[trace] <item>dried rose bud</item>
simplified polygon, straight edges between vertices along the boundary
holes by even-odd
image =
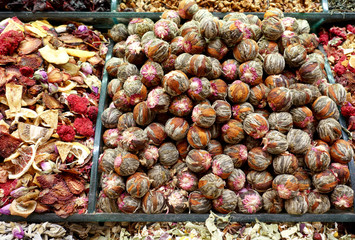
[[[319,172],[323,171],[328,168],[329,165],[331,161],[331,158],[329,153],[327,150],[320,146],[316,147],[312,147],[306,154],[304,159],[305,161],[306,166],[313,172]]]
[[[260,210],[263,206],[262,198],[258,192],[254,190],[250,189],[243,188],[243,189],[239,191],[237,196],[238,202],[238,206],[239,212],[244,213],[254,214]]]
[[[354,190],[348,186],[344,185],[339,185],[337,186],[336,186],[332,194],[331,195],[331,202],[335,207],[337,209],[345,210],[353,207],[354,195]]]
[[[333,100],[326,96],[320,96],[313,102],[312,107],[313,112],[315,117],[319,120],[329,118],[339,119],[339,111],[336,104]]]
[[[165,209],[166,211],[166,203],[164,195],[159,191],[151,190],[143,197],[142,202],[142,208],[144,212],[145,213],[149,214],[153,214],[162,213]]]
[[[147,147],[140,152],[139,157],[140,164],[144,167],[148,168],[148,169],[152,167],[155,163],[156,164],[159,158],[159,150],[156,146],[152,145],[148,145]]]
[[[181,140],[186,137],[187,133],[189,129],[189,125],[187,121],[182,118],[176,117],[175,117],[168,120],[165,125],[165,131],[167,135],[168,136],[172,139],[176,141]]]
[[[268,189],[271,188],[273,179],[272,175],[269,172],[265,171],[260,171],[262,172],[251,170],[247,175],[247,182],[251,185],[252,189],[253,189],[259,192],[264,192]]]
[[[151,168],[148,172],[148,177],[152,180],[151,185],[153,188],[157,188],[163,185],[169,181],[171,177],[169,170],[158,164],[157,164]]]
[[[284,199],[290,199],[296,196],[299,192],[299,184],[297,178],[292,175],[288,174],[283,174],[275,177],[272,184],[272,188],[277,191],[279,196]]]
[[[291,153],[287,152],[284,152],[277,156],[273,160],[273,167],[276,174],[294,174],[296,170],[298,167],[298,161],[296,156]]]
[[[121,152],[123,153],[119,153],[115,159],[114,164],[115,172],[121,176],[129,176],[135,173],[138,168],[140,164],[137,156],[134,154],[127,152]]]
[[[299,215],[305,214],[308,210],[308,199],[306,195],[304,194],[300,194],[294,197],[295,198],[287,199],[285,202],[285,208],[288,214]]]
[[[264,144],[263,150],[265,150],[272,154],[279,154],[283,153],[287,150],[288,146],[287,140],[285,135],[275,130],[270,130],[265,136],[262,141],[262,144]]]
[[[288,149],[291,152],[295,154],[302,154],[306,153],[309,149],[310,148],[311,140],[308,134],[304,131],[297,129],[291,129],[288,133],[287,135]]]
[[[172,142],[168,142],[163,144],[162,144],[159,149],[159,161],[162,165],[166,166],[170,166],[175,164],[178,160],[179,156],[179,153],[175,145],[176,144],[170,143]]]
[[[354,157],[354,151],[350,143],[344,140],[340,139],[336,141],[333,144],[330,149],[330,154],[333,160],[338,163],[345,164],[349,163]]]
[[[213,208],[220,213],[226,214],[235,210],[237,206],[238,201],[237,200],[237,195],[232,191],[228,189],[223,189],[222,195],[216,199],[212,200]]]
[[[140,208],[141,204],[141,200],[137,198],[135,198],[130,195],[126,193],[123,193],[117,200],[118,209],[122,212],[125,213],[133,213],[137,212]]]
[[[160,146],[167,136],[164,125],[163,125],[159,123],[152,123],[146,127],[144,131],[146,134],[149,140],[149,143],[158,146]]]
[[[187,167],[192,171],[198,173],[205,172],[211,167],[212,163],[212,158],[210,154],[205,150],[197,149],[192,149],[188,154],[185,161],[186,161]]]
[[[198,185],[199,189],[204,196],[209,199],[215,199],[219,197],[222,194],[225,183],[223,180],[223,179],[212,173],[211,173],[204,175],[199,181]]]
[[[133,197],[137,198],[141,198],[149,191],[150,185],[150,181],[148,177],[145,173],[137,172],[129,177],[127,180],[126,185],[127,192]]]
[[[263,202],[263,206],[264,210],[268,213],[275,213],[273,214],[279,213],[282,211],[283,207],[283,199],[279,197],[279,196],[276,190],[270,189],[269,188],[262,196]]]
[[[203,194],[199,191],[195,191],[189,194],[189,206],[192,212],[197,213],[208,213],[212,208],[212,201],[203,196]]]
[[[223,154],[216,155],[218,156],[213,157],[212,168],[212,172],[223,179],[227,179],[232,172],[234,168],[234,164],[232,159],[227,155]]]
[[[265,117],[264,117],[260,114],[256,113],[252,113],[248,115],[247,116],[243,122],[243,128],[246,133],[254,138],[262,138],[268,132],[269,128],[269,124]]]
[[[324,171],[313,175],[312,182],[315,188],[321,193],[328,193],[334,190],[338,183],[338,181],[336,177],[331,170],[328,169]]]
[[[321,194],[315,190],[314,190],[310,192],[308,196],[308,212],[311,213],[319,214],[323,214],[329,211],[330,207],[330,201],[328,196],[324,194]]]
[[[103,174],[101,178],[101,187],[104,194],[110,198],[114,199],[118,198],[123,191],[125,191],[125,182],[123,178],[115,173],[112,172],[107,174],[105,173]]]
[[[115,128],[116,129],[109,129],[105,131],[102,137],[103,141],[105,145],[106,146],[110,148],[116,148],[118,146],[119,142],[119,138],[120,134],[119,130]]]
[[[187,135],[187,140],[190,145],[194,148],[201,149],[201,148],[205,148],[209,142],[211,138],[211,134],[209,130],[204,128],[202,128],[194,124],[190,127],[190,128]]]
[[[175,190],[175,191],[171,193],[167,199],[167,204],[169,208],[172,213],[183,213],[188,207],[188,203],[187,192],[180,190]]]
[[[142,128],[134,127],[130,127],[123,131],[120,141],[120,145],[124,150],[135,152],[145,148],[148,142],[148,138],[146,132],[141,129]]]
[[[342,133],[342,128],[339,122],[336,120],[332,118],[328,118],[326,119],[320,120],[317,127],[317,132],[321,140],[331,144],[338,140],[341,137]]]
[[[163,78],[164,74],[162,66],[158,63],[152,61],[148,61],[141,67],[140,72],[141,76],[142,76],[141,80],[144,85],[148,88],[155,87],[153,86],[158,86]]]

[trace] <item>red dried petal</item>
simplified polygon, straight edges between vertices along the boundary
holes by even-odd
[[[57,175],[52,174],[50,175],[45,175],[37,176],[36,179],[43,189],[48,188],[50,188],[55,185],[58,181],[58,180],[56,176]]]
[[[6,158],[10,156],[19,146],[22,142],[21,140],[16,138],[9,134],[4,132],[0,132],[0,156],[4,158]]]
[[[5,183],[0,184],[0,189],[3,191],[1,191],[3,196],[6,197],[11,193],[11,191],[15,190],[16,188],[17,183],[17,179],[13,179],[15,180],[9,180]]]
[[[67,186],[63,180],[60,180],[51,190],[50,194],[54,197],[61,201],[66,201],[73,197],[73,194],[72,194]]]
[[[68,201],[67,204],[63,204],[60,208],[60,209],[55,211],[55,213],[59,216],[63,218],[67,218],[69,216],[74,213],[75,209],[75,205],[74,201]]]
[[[58,199],[56,198],[48,192],[49,193],[44,194],[44,195],[39,197],[38,199],[40,203],[48,205],[51,205],[55,203],[55,201],[56,203]]]
[[[75,194],[79,194],[83,192],[85,190],[85,186],[82,181],[75,177],[70,175],[66,175],[63,177],[71,193]]]

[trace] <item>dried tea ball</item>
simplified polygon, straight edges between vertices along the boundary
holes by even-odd
[[[263,149],[267,151],[272,154],[279,154],[283,153],[288,149],[288,145],[286,137],[287,136],[275,130],[271,130],[265,135],[262,141],[263,146],[264,145]]]
[[[139,172],[138,172],[134,174],[127,179],[126,186],[127,192],[133,197],[137,198],[141,198],[149,191],[150,185],[150,181],[148,177],[145,173]]]
[[[244,119],[243,124],[243,128],[246,133],[254,138],[262,138],[269,130],[269,124],[265,117],[264,118],[261,114],[255,113],[251,113]]]
[[[116,128],[118,121],[119,118],[122,114],[122,112],[115,108],[108,108],[104,110],[104,111],[101,115],[101,121],[104,127],[107,128]]]
[[[288,88],[290,84],[290,80],[284,75],[283,74],[279,74],[277,75],[270,75],[266,78],[264,82],[267,88],[268,87],[269,89],[273,89],[277,87],[284,87]]]
[[[208,199],[214,199],[218,198],[222,194],[225,183],[222,178],[212,173],[210,173],[205,175],[199,180],[199,181],[198,185],[199,189],[204,196]]]
[[[269,92],[267,99],[268,103],[268,104],[273,111],[278,112],[284,112],[289,110],[292,105],[292,93],[288,88],[282,87],[278,87],[273,89]]]
[[[156,113],[164,113],[168,112],[168,110],[170,102],[170,96],[165,92],[163,88],[159,87],[157,87],[149,92],[147,99],[147,105],[149,109]]]
[[[290,113],[286,112],[274,112],[272,113],[271,113],[268,119],[269,125],[270,125],[270,129],[275,130],[277,130],[282,133],[286,134],[293,126],[293,121],[292,116]]]
[[[107,129],[104,133],[102,137],[103,141],[105,146],[111,148],[116,148],[118,145],[119,141],[120,133],[118,129],[114,128],[115,129]]]
[[[188,154],[186,158],[186,163],[188,168],[193,172],[199,173],[204,172],[205,172],[211,167],[212,163],[212,158],[210,154],[206,150],[196,149],[192,149]]]
[[[127,129],[131,127],[135,127],[137,126],[133,116],[133,113],[131,112],[127,112],[129,113],[125,113],[119,117],[117,124],[117,128],[121,133]]]
[[[191,192],[192,191],[196,191],[198,188],[198,179],[196,175],[190,171],[188,170],[184,170],[180,172],[177,172],[177,186],[183,190]]]
[[[141,67],[140,71],[141,77],[142,75],[141,82],[148,88],[154,87],[159,85],[164,75],[164,72],[162,66],[158,63],[152,61],[148,61]]]
[[[265,84],[261,83],[255,86],[250,89],[249,102],[254,106],[259,108],[263,108],[266,107],[267,103],[267,96],[270,91],[270,87],[269,89]]]
[[[200,34],[207,39],[211,40],[214,39],[219,36],[219,27],[218,18],[208,17],[209,18],[205,18],[201,19],[200,24]]]
[[[261,38],[262,34],[261,29],[261,25],[260,26],[256,24],[247,24],[246,27],[246,31],[243,33],[246,35],[251,35],[247,37],[249,37],[249,38],[254,40],[257,41]],[[248,33],[250,34],[245,34],[245,32]],[[261,20],[260,23],[261,24]]]
[[[183,37],[190,32],[198,32],[199,34],[199,22],[198,22],[194,20],[193,20],[185,22],[180,28],[179,31],[180,32],[182,37]]]
[[[223,24],[220,29],[220,38],[226,43],[227,47],[232,47],[234,46],[243,39],[243,33],[240,26],[243,24],[245,25],[245,24],[238,20],[234,21],[228,21]]]
[[[210,91],[211,85],[208,79],[206,78],[200,78],[194,77],[190,79],[190,86],[188,91],[188,95],[192,100],[199,101],[206,99],[210,94]]]
[[[133,213],[137,212],[140,208],[141,204],[141,200],[133,197],[127,193],[124,193],[120,195],[120,196],[117,200],[118,209],[122,212],[125,213]]]
[[[125,56],[125,50],[127,45],[126,45],[125,41],[121,41],[121,42],[116,43],[113,48],[112,53],[114,57],[120,58],[124,58]],[[142,46],[144,46],[143,44]]]
[[[263,66],[266,73],[270,75],[274,75],[282,73],[285,67],[285,60],[283,56],[281,54],[277,53],[273,53],[266,55],[266,57],[264,59],[264,64]]]
[[[228,49],[225,43],[219,38],[212,40],[207,43],[207,48],[206,50],[208,55],[217,59],[217,60],[221,60],[225,57],[228,52]]]
[[[228,59],[222,63],[222,76],[225,80],[229,81],[233,81],[238,79],[239,70],[239,66],[240,66],[238,62],[237,61],[232,59]]]
[[[296,156],[291,153],[287,152],[284,152],[274,158],[273,163],[274,172],[277,174],[294,174],[296,170],[298,167],[298,161]]]
[[[280,198],[285,199],[290,199],[296,197],[299,192],[299,184],[297,179],[295,176],[288,174],[283,174],[275,177],[272,184],[272,188],[277,191]]]
[[[258,84],[262,83],[263,72],[263,68],[262,63],[253,60],[244,63],[239,66],[240,76],[241,81],[242,81],[252,86],[258,85]]]
[[[191,31],[184,36],[183,44],[183,48],[185,53],[195,54],[199,54],[203,53],[207,44],[205,39],[199,32]]]
[[[248,154],[248,166],[252,169],[258,171],[262,171],[266,169],[272,162],[272,157],[268,152],[264,151],[263,151],[261,147],[256,147],[252,149],[251,149]]]
[[[237,168],[241,167],[247,161],[248,157],[248,150],[246,146],[242,144],[237,144],[233,145],[226,145],[223,153],[229,156],[232,160],[234,164],[234,167]]]
[[[285,30],[278,42],[280,51],[282,53],[284,53],[284,49],[288,46],[294,44],[300,44],[300,40],[297,34],[294,32],[287,30]]]
[[[284,26],[280,18],[279,18],[275,16],[271,16],[273,17],[269,17],[263,20],[261,24],[261,30],[264,36],[267,40],[275,41],[279,39],[285,30]]]
[[[320,120],[318,125],[317,128],[317,132],[321,140],[331,144],[340,138],[342,134],[342,128],[339,122],[336,120],[332,118],[328,118],[326,119]]]
[[[314,120],[313,114],[311,110],[307,107],[305,106],[301,106],[303,107],[299,107],[291,109],[290,113],[292,114],[293,121],[293,125],[300,128],[305,128],[308,124]]]
[[[159,191],[155,190],[151,190],[143,197],[142,202],[142,208],[144,213],[149,214],[155,214],[162,213],[166,208],[166,203],[164,195]]]
[[[249,21],[249,20],[245,14],[241,12],[233,12],[228,14],[223,17],[223,20],[228,21],[238,21],[245,24],[250,22]]]
[[[124,63],[124,59],[122,58],[113,57],[107,61],[105,65],[105,68],[110,77],[116,77],[118,72],[119,67]]]
[[[329,152],[321,146],[315,146],[317,147],[312,147],[306,154],[304,159],[305,161],[306,166],[313,172],[319,172],[323,171],[328,168],[329,165],[331,160]]]
[[[193,56],[188,53],[182,53],[176,58],[175,63],[174,65],[176,70],[179,70],[185,73],[186,75],[189,71],[190,67],[190,62],[192,57]]]
[[[299,129],[292,129],[287,133],[288,149],[289,151],[295,154],[305,154],[309,149],[311,144],[311,140],[309,135],[304,131]]]
[[[308,53],[312,53],[318,47],[319,43],[319,41],[317,37],[314,33],[311,34],[307,33],[303,33],[305,34],[300,34],[299,36],[301,44],[306,48],[307,52]]]
[[[220,155],[218,154],[223,154],[223,149],[222,145],[219,141],[215,140],[211,140],[208,144],[206,149],[210,154],[212,158],[215,156]]]
[[[260,27],[261,25],[261,21],[258,16],[252,14],[248,14],[247,16],[249,24],[255,24]]]
[[[192,112],[192,117],[191,115],[192,120],[196,125],[200,127],[207,128],[211,127],[215,122],[216,118],[216,113],[213,107],[207,104],[197,104],[194,108]]]
[[[229,189],[234,191],[238,191],[244,187],[246,181],[246,177],[244,171],[240,169],[233,169],[232,173],[229,176],[227,180],[227,185]]]
[[[124,152],[119,153],[115,159],[114,164],[114,168],[116,173],[121,176],[129,176],[135,173],[138,168],[140,164],[137,156],[134,154],[127,152],[124,151]]]
[[[154,32],[155,36],[161,39],[169,42],[177,35],[178,31],[178,27],[176,23],[170,20],[166,19],[161,19],[157,21],[154,26]]]
[[[284,203],[283,204],[283,199],[279,197],[277,191],[273,190],[274,189],[270,189],[265,192],[264,192],[262,196],[263,202],[263,209],[268,213],[272,213],[274,214],[279,213],[282,211]]]
[[[172,98],[169,108],[169,112],[176,116],[182,117],[190,114],[193,108],[193,103],[191,99],[187,96],[183,94]]]
[[[312,60],[308,60],[300,67],[299,72],[301,78],[301,82],[312,84],[322,79],[324,75],[322,69],[317,61]]]
[[[296,18],[290,17],[285,17],[281,19],[285,27],[285,30],[287,30],[297,33],[298,31],[298,22]]]
[[[120,145],[124,150],[135,152],[144,149],[148,141],[147,133],[138,127],[130,127],[123,131],[121,138]]]
[[[209,142],[211,138],[211,134],[209,130],[204,128],[202,128],[194,124],[193,124],[190,128],[187,135],[187,139],[190,145],[194,148],[201,149],[201,148],[205,148]]]
[[[253,60],[256,56],[259,50],[258,45],[254,40],[250,39],[244,39],[233,48],[233,55],[234,57],[237,61],[242,63],[248,61]]]
[[[336,104],[341,106],[346,100],[346,91],[344,87],[340,84],[338,83],[336,84],[332,84],[328,85],[327,89],[326,90],[326,95],[332,99]]]
[[[332,160],[338,163],[345,164],[349,163],[354,157],[354,151],[350,143],[347,141],[340,139],[336,141],[333,144],[330,149],[330,154],[332,158]]]
[[[175,118],[171,118],[166,122],[165,127],[165,131],[168,136],[172,139],[176,141],[183,140],[181,139],[185,138],[189,129],[189,125],[187,121],[183,118],[177,117],[173,117]]]
[[[199,22],[203,19],[206,18],[213,17],[213,14],[212,13],[207,10],[209,9],[200,9],[194,14],[193,19],[194,20]]]
[[[334,190],[338,183],[338,181],[336,177],[331,170],[327,169],[324,171],[313,175],[312,182],[315,188],[321,193],[329,193]]]
[[[131,76],[135,76],[139,75],[139,71],[136,65],[129,63],[122,63],[117,70],[117,78],[123,81],[124,82]]]
[[[161,18],[163,19],[167,19],[173,21],[178,26],[180,25],[180,21],[181,21],[180,17],[177,11],[173,10],[166,10],[162,13]]]
[[[249,151],[254,148],[256,147],[260,147],[261,145],[262,139],[256,139],[248,135],[246,135],[246,137],[243,143],[247,148],[248,152]]]
[[[232,114],[234,119],[239,121],[242,122],[243,122],[246,117],[251,113],[254,113],[254,108],[250,103],[246,102],[245,103],[234,105],[232,108]]]
[[[237,197],[236,193],[228,189],[223,189],[222,194],[219,198],[215,199],[212,201],[213,207],[217,212],[221,213],[226,214],[230,212],[234,211],[237,206]]]
[[[284,57],[286,62],[290,67],[297,68],[299,67],[306,62],[307,54],[307,52],[305,48],[300,44],[292,44],[288,46],[287,46],[284,51]]]
[[[183,213],[188,207],[188,201],[187,197],[188,193],[186,191],[178,190],[174,190],[167,198],[167,204],[169,208],[169,211],[173,213]]]
[[[116,201],[116,199],[111,199],[109,198],[101,191],[99,194],[97,202],[97,206],[98,212],[110,213],[114,213],[119,211],[118,208]]]
[[[232,114],[232,110],[230,105],[227,101],[221,100],[217,100],[213,103],[212,108],[215,110],[216,114],[216,123],[222,123],[230,120]]]
[[[348,166],[344,164],[338,163],[331,163],[330,168],[329,168],[334,174],[338,180],[339,185],[340,184],[344,184],[348,183],[348,182],[350,178],[350,172]]]
[[[237,196],[238,202],[238,206],[239,212],[243,213],[254,214],[260,210],[263,206],[262,198],[258,192],[252,189],[248,189],[244,188],[243,189],[239,191]]]
[[[125,41],[129,34],[128,33],[127,27],[123,24],[115,24],[108,32],[109,37],[115,42]]]
[[[101,155],[98,161],[99,165],[99,170],[103,172],[110,173],[108,172],[114,171],[114,160],[117,154],[116,150],[108,148],[109,149],[105,149],[103,153]]]
[[[189,194],[189,206],[192,212],[196,213],[200,213],[200,214],[204,213],[208,213],[212,208],[212,201],[203,196],[203,194],[199,191],[195,191]]]
[[[175,145],[171,142],[167,142],[163,144],[162,144],[159,149],[159,162],[164,166],[171,166],[175,164],[178,160],[179,158],[179,153]]]
[[[140,164],[144,167],[148,169],[152,167],[155,163],[156,164],[159,158],[159,150],[156,146],[152,145],[149,145],[139,153],[139,158]]]
[[[336,104],[333,100],[326,96],[320,96],[313,102],[312,107],[313,112],[315,117],[319,120],[329,118],[339,119],[339,111]]]
[[[244,139],[245,135],[244,134],[243,127],[242,123],[236,120],[232,119],[227,122],[227,123],[223,125],[221,129],[222,131],[222,137],[225,142],[231,144],[236,144],[240,142]]]
[[[178,37],[173,38],[171,42],[170,43],[171,53],[177,55],[179,55],[183,53],[184,52],[183,47],[183,39],[185,39],[181,36],[176,36]]]
[[[164,61],[161,64],[162,68],[165,74],[166,73],[167,73],[175,69],[175,62],[177,58],[177,56],[173,54],[170,54],[168,58]]]
[[[227,179],[232,172],[234,168],[234,164],[233,161],[228,155],[224,154],[221,154],[213,157],[212,168],[212,172],[223,179]]]
[[[128,62],[132,64],[139,65],[143,64],[146,59],[145,56],[145,54],[140,42],[135,42],[128,45],[126,46],[125,53],[125,58]]]
[[[205,56],[205,55],[200,54],[196,54],[191,57],[189,64],[190,65],[188,71],[189,73],[198,77],[203,77],[208,75],[212,70],[212,62],[210,58]]]
[[[288,214],[299,215],[305,214],[308,210],[308,200],[306,195],[304,194],[300,194],[291,199],[287,199],[285,202],[285,208]]]
[[[210,102],[211,101],[220,100],[225,100],[227,96],[228,89],[228,85],[224,81],[220,79],[218,79],[210,81],[211,85],[211,93],[209,97]]]
[[[109,97],[113,98],[113,96],[114,96],[117,91],[118,93],[118,91],[123,89],[123,81],[119,79],[115,78],[116,79],[112,79],[108,84],[107,88],[107,92],[109,96]]]
[[[337,186],[336,186],[330,198],[332,203],[335,207],[336,209],[345,210],[350,209],[353,207],[354,195],[354,191],[351,187],[344,185],[339,185]]]
[[[306,84],[298,83],[296,84],[292,84],[290,87],[293,97],[292,101],[294,106],[300,107],[308,104],[314,101],[313,98],[313,92]]]
[[[310,213],[319,214],[323,214],[329,211],[330,207],[330,201],[328,196],[324,194],[320,194],[319,192],[312,190],[308,195],[308,212]]]
[[[246,102],[249,97],[250,91],[249,85],[239,80],[237,80],[230,84],[228,86],[228,99],[234,103],[241,103]]]
[[[278,44],[276,42],[267,40],[268,39],[262,38],[258,41],[259,50],[259,54],[263,57],[264,57],[269,54],[274,53],[278,53],[279,51]]]
[[[310,26],[307,20],[303,19],[297,19],[298,25],[298,32],[299,34],[308,33],[310,32]]]
[[[144,34],[145,33],[149,31],[152,31],[154,26],[154,22],[151,19],[147,18],[135,18],[131,19],[128,25],[128,33],[131,35],[136,34],[140,37],[142,37]]]
[[[163,40],[159,39],[154,39],[150,41],[145,45],[145,53],[148,58],[153,61],[156,62],[160,63],[166,60],[170,54],[171,52],[170,46],[169,43]]]
[[[136,34],[132,34],[134,35],[129,35],[126,40],[125,42],[127,46],[128,45],[135,42],[139,42],[141,41],[141,37]]]
[[[163,85],[164,89],[168,94],[172,96],[176,96],[179,95],[188,90],[189,86],[189,81],[186,75],[182,71],[176,70],[170,72],[164,76],[163,81]]]
[[[281,19],[284,18],[284,14],[282,10],[278,8],[270,8],[266,10],[264,14],[264,19],[266,19],[270,17],[277,17]]]
[[[109,172],[111,173],[104,173],[101,178],[101,187],[104,194],[108,197],[112,199],[117,199],[124,190],[125,192],[125,183],[124,179],[120,176],[113,172]]]
[[[140,79],[140,77],[135,75],[128,78],[125,82],[123,86],[123,88],[126,94],[129,98],[130,102],[131,105],[135,105],[143,101],[147,98],[147,89],[142,83]]]
[[[268,189],[271,188],[273,179],[272,175],[269,172],[265,171],[257,171],[251,170],[247,175],[247,181],[251,186],[251,188],[259,192],[264,192]]]
[[[141,126],[146,126],[151,123],[154,119],[155,118],[155,114],[148,106],[147,102],[145,101],[143,102],[141,102],[136,105],[133,110],[133,116],[136,123]]]
[[[193,0],[182,0],[184,1],[180,1],[178,7],[178,13],[181,18],[190,20],[197,11],[198,13],[199,8],[195,1]]]
[[[169,170],[158,164],[157,164],[150,169],[149,169],[147,174],[151,181],[151,187],[156,188],[160,187],[167,183],[171,178],[171,175]]]

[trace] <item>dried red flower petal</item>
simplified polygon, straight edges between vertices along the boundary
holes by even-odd
[[[0,55],[12,55],[17,48],[21,41],[24,40],[24,36],[22,32],[17,31],[13,30],[8,30],[10,31],[4,32],[0,35]]]
[[[85,190],[85,186],[81,180],[76,177],[75,177],[71,175],[64,175],[63,178],[71,193],[76,194],[80,194]]]
[[[22,141],[19,139],[18,139],[7,133],[3,132],[0,131],[0,156],[4,158],[6,158],[8,157],[18,148]]]

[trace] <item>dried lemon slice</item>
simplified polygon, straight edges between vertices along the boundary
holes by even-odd
[[[6,85],[6,96],[7,102],[11,112],[16,113],[20,111],[21,107],[21,103],[23,87],[22,85],[18,85],[14,83],[9,83],[7,84]]]
[[[85,159],[90,155],[91,151],[85,146],[77,142],[73,142],[75,143],[72,143],[72,147],[70,151],[77,159],[78,157],[78,163],[79,165],[84,163]]]
[[[29,119],[34,119],[38,117],[38,116],[37,112],[27,108],[21,108],[19,112],[18,113],[14,113],[9,110],[6,110],[5,113],[6,114],[6,118],[13,118],[17,117],[18,118],[22,118],[26,120]]]
[[[353,55],[352,55],[349,60],[349,63],[350,67],[355,68],[355,56]]]
[[[72,49],[66,48],[68,49],[65,49],[67,53],[68,54],[75,57],[84,58],[86,59],[87,58],[93,57],[95,54],[95,52],[88,51],[77,49]]]
[[[64,163],[67,157],[70,152],[70,151],[72,148],[72,143],[63,142],[59,141],[58,140],[55,144],[58,150],[58,152],[63,163]]]
[[[40,141],[39,143],[43,143],[48,141],[51,136],[53,132],[53,129],[50,129],[33,125],[20,122],[18,125],[18,130],[20,138],[25,142],[32,143],[38,143],[38,141]]]
[[[72,81],[69,80],[65,82],[63,87],[60,87],[59,85],[58,90],[60,92],[66,92],[70,91],[76,87],[77,85],[77,83],[73,81]]]
[[[58,50],[51,48],[47,45],[45,47],[41,48],[38,50],[43,58],[48,62],[56,64],[64,64],[68,62],[69,60],[69,56],[67,53],[65,48],[59,47]]]
[[[55,110],[47,110],[38,115],[48,127],[55,129],[57,129],[58,121],[58,117],[59,113],[57,109]],[[44,125],[43,122],[42,125]]]
[[[19,154],[18,157],[12,160],[11,161],[14,166],[13,168],[13,172],[10,172],[8,176],[9,179],[18,179],[27,172],[32,165],[34,161],[36,155],[37,143],[36,145],[26,146],[22,146],[18,151]]]

